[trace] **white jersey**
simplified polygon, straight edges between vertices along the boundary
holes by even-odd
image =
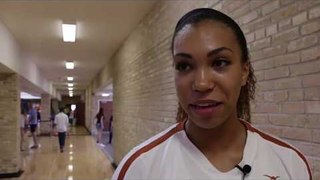
[[[66,132],[67,130],[68,124],[68,120],[69,120],[67,115],[61,112],[59,113],[55,116],[54,124],[56,124],[56,128],[58,132]]]
[[[127,154],[120,163],[111,179],[235,179],[239,180],[243,178],[242,173],[237,167],[227,172],[221,172],[213,166],[200,150],[188,139],[184,127],[184,123],[180,123],[172,126],[136,147]],[[248,164],[252,169],[244,178],[253,180],[260,179],[272,180],[281,179],[312,179],[310,168],[304,156],[296,149],[284,142],[267,134],[260,131],[253,127],[248,123],[241,121],[246,127],[247,131],[247,138],[242,161],[238,164],[241,168]]]

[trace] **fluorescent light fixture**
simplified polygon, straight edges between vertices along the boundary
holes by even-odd
[[[65,42],[75,42],[76,38],[76,25],[74,24],[62,24],[63,40]]]
[[[68,90],[71,91],[73,90],[73,87],[68,87]]]
[[[73,97],[73,94],[69,94],[69,97]]]
[[[74,62],[70,61],[68,61],[65,63],[66,69],[74,69]]]
[[[68,87],[73,87],[74,86],[73,83],[68,83]]]
[[[72,77],[67,77],[68,82],[69,81],[73,81],[75,79]]]
[[[107,97],[111,95],[108,93],[102,93],[103,98],[104,97]]]
[[[20,92],[20,98],[23,99],[41,99],[41,97],[34,96],[25,92]]]

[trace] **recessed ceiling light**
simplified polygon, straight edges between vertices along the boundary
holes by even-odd
[[[67,77],[68,82],[69,81],[73,81],[75,79],[72,77]]]
[[[103,98],[104,97],[107,97],[111,95],[108,93],[102,93]]]
[[[68,83],[68,87],[73,87],[73,83]]]
[[[69,97],[73,97],[73,94],[69,94]]]
[[[70,61],[68,61],[65,63],[66,69],[74,69],[74,62]]]
[[[65,42],[75,42],[76,38],[76,25],[74,24],[62,24],[63,40]]]
[[[68,90],[71,91],[73,90],[73,87],[68,87]]]

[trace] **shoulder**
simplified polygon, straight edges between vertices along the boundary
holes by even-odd
[[[122,160],[116,170],[112,178],[113,179],[123,179],[127,178],[131,179],[144,179],[144,174],[146,174],[147,173],[145,167],[146,169],[145,163],[148,158],[156,156],[158,151],[158,148],[161,148],[162,145],[166,144],[167,140],[171,138],[176,134],[181,131],[183,130],[183,123],[178,123],[180,124],[175,124],[158,134],[145,141],[131,150]]]
[[[245,121],[245,125],[248,131],[252,133],[256,136],[258,140],[260,145],[263,147],[263,151],[266,152],[269,150],[278,157],[280,158],[283,165],[287,167],[291,174],[295,174],[294,177],[304,176],[300,178],[302,178],[308,175],[310,180],[312,178],[311,171],[310,167],[305,157],[299,150],[289,143],[282,140],[262,131],[257,128],[246,122]],[[296,171],[296,169],[300,169],[300,171]]]

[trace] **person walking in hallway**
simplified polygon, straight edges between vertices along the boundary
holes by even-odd
[[[40,125],[41,127],[41,112],[40,107],[39,105],[36,109],[37,113],[37,119],[38,123],[37,128],[37,134],[40,135],[41,133],[40,129],[41,129]]]
[[[64,112],[64,108],[60,108],[59,111],[59,112],[55,117],[54,122],[55,128],[56,126],[56,131],[58,134],[58,138],[59,142],[60,152],[63,152],[64,150],[65,141],[68,130],[69,120],[68,122],[68,117]]]
[[[101,143],[101,139],[102,133],[104,126],[104,117],[103,108],[100,108],[98,113],[95,117],[96,121],[97,137],[97,143]]]
[[[38,145],[36,132],[38,124],[37,113],[35,106],[35,104],[33,104],[32,103],[31,108],[29,112],[29,117],[30,131],[32,135],[33,139],[34,145],[29,148],[34,149],[38,148]]]
[[[109,144],[113,143],[112,142],[113,132],[112,128],[113,130],[113,123],[112,125],[113,121],[113,116],[112,114],[109,120]]]

